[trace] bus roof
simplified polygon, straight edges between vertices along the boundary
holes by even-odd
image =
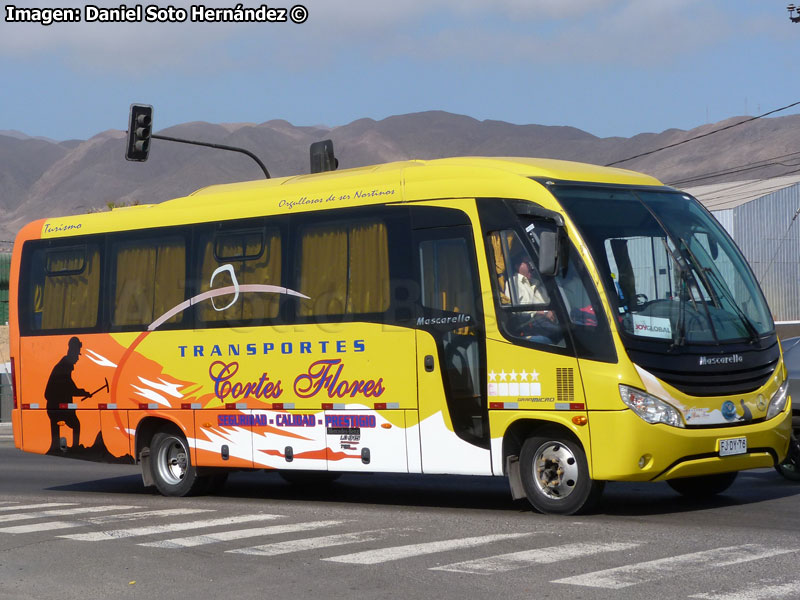
[[[154,204],[127,207],[106,212],[55,218],[42,222],[41,236],[46,238],[148,228],[197,222],[210,222],[259,216],[382,203],[453,198],[495,197],[526,198],[541,195],[541,186],[533,178],[626,185],[659,186],[664,185],[653,177],[627,170],[553,159],[467,157],[426,160],[410,160],[343,170],[210,186],[196,191],[188,196]],[[35,237],[34,231],[26,227],[27,236]]]
[[[392,174],[397,177],[409,179],[418,176],[424,176],[421,171],[458,168],[472,170],[494,170],[505,174],[531,178],[545,178],[559,180],[644,185],[663,185],[660,181],[650,176],[633,171],[565,160],[516,157],[457,157],[426,160],[408,160],[314,174],[309,174],[228,184],[213,185],[194,192],[192,196],[210,193],[224,193],[249,189],[266,189],[271,187],[304,184],[316,179],[331,178]]]

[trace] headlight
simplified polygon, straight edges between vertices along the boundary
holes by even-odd
[[[680,414],[676,408],[655,397],[635,388],[620,384],[619,388],[622,400],[628,406],[641,418],[650,424],[663,423],[675,427],[684,428],[684,423]]]
[[[785,408],[789,396],[788,393],[789,380],[787,378],[771,398],[768,406],[766,418],[768,420],[773,418],[782,413]]]

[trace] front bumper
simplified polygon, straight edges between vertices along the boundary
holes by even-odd
[[[647,424],[630,410],[590,412],[591,459],[592,477],[598,480],[641,481],[655,481],[773,466],[786,456],[791,433],[791,407],[788,402],[785,410],[773,419],[755,424],[697,429],[682,429],[660,424]],[[747,454],[719,457],[719,439],[747,437]]]

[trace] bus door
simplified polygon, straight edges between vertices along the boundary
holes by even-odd
[[[491,474],[487,404],[485,394],[485,337],[472,231],[470,225],[453,225],[414,230],[414,252],[420,292],[420,311],[417,318],[417,341],[420,436],[423,473]]]
[[[574,247],[566,239],[562,249],[561,263],[555,276],[542,276],[538,259],[540,234],[545,231],[556,231],[556,225],[549,220],[520,215],[521,227],[505,225],[484,210],[482,216],[489,269],[491,273],[497,328],[487,333],[487,389],[494,438],[502,441],[504,431],[518,415],[506,418],[504,411],[531,410],[531,417],[553,421],[569,427],[576,415],[586,416],[587,406],[578,358],[587,358],[593,361],[614,362],[616,358],[606,318],[588,274]],[[496,475],[504,472],[501,448],[493,453],[493,468]]]

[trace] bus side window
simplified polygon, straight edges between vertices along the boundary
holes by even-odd
[[[488,237],[491,261],[495,266],[497,277],[495,283],[500,306],[498,317],[507,334],[512,337],[540,344],[559,346],[563,348],[566,344],[565,333],[556,311],[557,306],[550,302],[550,296],[536,266],[536,262],[523,244],[516,231],[512,230],[489,232]]]
[[[178,237],[155,240],[142,240],[118,242],[112,246],[112,251],[115,280],[111,322],[113,327],[140,326],[147,326],[159,317],[182,302],[186,296],[186,253],[184,239]],[[180,322],[184,316],[179,312],[166,323]]]
[[[30,308],[33,317],[31,325],[34,330],[55,330],[89,328],[97,326],[100,285],[100,254],[97,244],[86,244],[78,246],[36,250],[32,258],[30,301],[34,304]]]
[[[371,313],[383,313],[389,308],[390,298],[389,250],[386,225],[382,221],[370,220],[364,221],[317,224],[300,227],[299,245],[299,269],[296,290],[310,298],[299,302],[298,313],[301,317],[338,316]]]
[[[278,228],[261,228],[219,232],[209,237],[201,244],[202,258],[199,292],[227,287],[235,285],[256,284],[281,286],[281,236]],[[225,294],[203,302],[198,307],[198,317],[201,322],[213,322],[234,321],[239,323],[277,318],[279,311],[280,295],[276,293],[245,293],[236,298],[234,294]],[[232,278],[230,270],[217,270],[228,265],[234,274]]]

